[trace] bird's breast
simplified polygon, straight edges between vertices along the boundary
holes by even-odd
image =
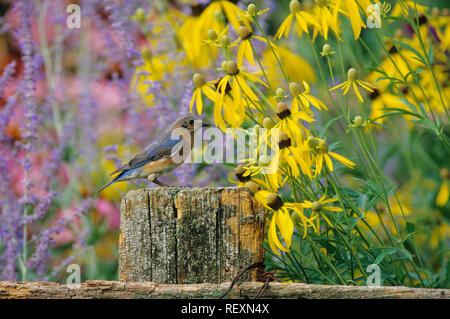
[[[161,175],[165,173],[169,172],[175,168],[181,164],[179,164],[175,163],[170,157],[166,158],[163,158],[149,163],[144,165],[142,168],[142,176],[147,176],[152,174]]]

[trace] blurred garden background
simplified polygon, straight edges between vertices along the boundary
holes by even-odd
[[[170,184],[186,186],[248,186],[269,211],[266,247],[266,269],[285,282],[333,283],[366,285],[367,265],[380,264],[383,284],[449,288],[450,146],[449,134],[450,8],[448,1],[379,1],[360,0],[249,1],[169,0],[154,1],[90,0],[0,0],[0,256],[0,280],[44,280],[65,282],[67,265],[75,263],[81,266],[81,279],[118,280],[118,243],[120,219],[119,203],[126,190],[153,186],[145,180],[115,184],[98,194],[97,190],[109,180],[107,176],[180,116],[192,112],[221,128],[277,127],[287,132],[280,140],[282,170],[278,175],[266,177],[260,175],[261,158],[238,168],[230,164],[184,164],[162,180]],[[69,28],[68,20],[75,11],[66,10],[70,4],[80,5],[80,27]],[[380,27],[367,27],[370,14],[379,14]],[[378,3],[378,13],[367,12],[368,5]]]

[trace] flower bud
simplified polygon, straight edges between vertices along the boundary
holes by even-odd
[[[228,61],[224,60],[225,61],[222,61],[221,65],[221,69],[224,71],[228,70],[227,69],[227,65]]]
[[[227,64],[226,70],[228,75],[236,75],[240,72],[239,71],[237,64],[233,61],[228,61]]]
[[[321,143],[320,149],[324,152],[326,152],[324,153],[328,152],[328,142],[327,144],[326,140],[322,140],[320,141]]]
[[[223,35],[222,34],[221,41],[222,46],[226,47],[229,46],[231,41],[228,35]]]
[[[214,31],[216,30],[211,29],[207,31],[209,32],[207,33],[208,37],[209,40],[213,41],[217,40],[218,36],[216,32]]]
[[[275,93],[275,97],[278,99],[280,99],[280,100],[285,98],[285,96],[284,89],[282,88],[277,88]]]
[[[250,3],[247,8],[247,12],[248,12],[250,16],[255,16],[257,13],[257,8],[255,4],[254,3]]]
[[[351,81],[355,81],[358,77],[358,70],[354,68],[350,68],[348,71],[347,76],[348,76],[348,80]]]
[[[330,54],[331,50],[331,46],[328,44],[324,44],[323,49],[323,51],[322,49],[324,55],[326,55]]]
[[[353,121],[356,126],[361,127],[364,123],[364,121],[362,117],[360,116],[356,116]]]
[[[315,201],[313,202],[311,207],[313,211],[317,212],[321,210],[322,206],[322,205],[319,201]]]
[[[295,226],[296,225],[302,224],[302,220],[300,214],[296,211],[295,211],[291,214],[291,218]]]
[[[241,26],[238,31],[238,34],[240,38],[242,41],[245,40],[249,39],[252,35],[252,33],[247,27],[243,26]]]
[[[275,211],[279,210],[283,206],[283,202],[280,196],[276,194],[269,194],[267,197],[267,204],[271,209]]]
[[[244,186],[250,189],[250,191],[254,194],[260,191],[261,189],[261,187],[254,182],[253,181],[249,181],[245,183]]]
[[[277,116],[281,119],[283,119],[291,115],[291,112],[286,103],[282,102],[279,102],[277,105]]]
[[[311,149],[315,149],[318,145],[319,143],[318,139],[317,139],[312,136],[310,136],[307,141],[308,145]]]
[[[266,116],[263,120],[263,127],[267,129],[272,129],[275,124],[272,119],[271,119],[267,117]]]
[[[199,88],[205,84],[205,81],[202,75],[198,73],[197,73],[193,75],[193,82],[196,88]]]
[[[300,94],[301,93],[301,89],[299,84],[295,82],[291,82],[289,85],[289,90],[292,96],[294,96],[294,97]]]
[[[146,14],[144,9],[142,8],[137,8],[135,12],[135,17],[137,21],[144,22],[146,18]]]
[[[291,0],[289,4],[290,9],[291,13],[296,13],[296,12],[301,10],[301,6],[298,0]]]

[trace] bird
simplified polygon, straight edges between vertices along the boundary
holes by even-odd
[[[100,188],[98,192],[100,192],[109,186],[117,182],[128,181],[135,179],[146,178],[150,181],[162,187],[168,187],[170,186],[158,180],[159,177],[168,173],[175,169],[185,161],[189,153],[182,151],[189,146],[191,151],[194,144],[194,134],[199,128],[212,126],[193,115],[187,115],[179,118],[164,132],[157,136],[154,141],[137,154],[126,164],[114,171],[110,175],[117,175],[109,182]]]

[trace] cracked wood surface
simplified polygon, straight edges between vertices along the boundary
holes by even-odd
[[[232,280],[239,271],[248,265],[265,260],[263,247],[265,214],[263,208],[246,188],[157,188],[129,191],[121,204],[121,220],[119,246],[119,281],[149,281],[161,283],[220,283]],[[245,281],[255,280],[261,269],[252,269],[241,278]]]
[[[212,284],[208,283],[196,284],[159,284],[152,282],[129,282],[92,280],[76,285],[67,285],[50,282],[28,282],[0,281],[0,299],[30,299],[50,298],[54,299],[65,298],[81,299],[90,298],[114,299],[121,298],[146,298],[150,299],[157,298],[216,298],[226,291],[230,283]],[[450,299],[450,289],[431,289],[400,287],[370,287],[315,285],[299,283],[278,283],[272,282],[264,293],[262,298],[317,299],[378,299],[382,298],[421,299]],[[239,299],[253,298],[263,284],[258,282],[244,282],[234,286],[226,298]]]

